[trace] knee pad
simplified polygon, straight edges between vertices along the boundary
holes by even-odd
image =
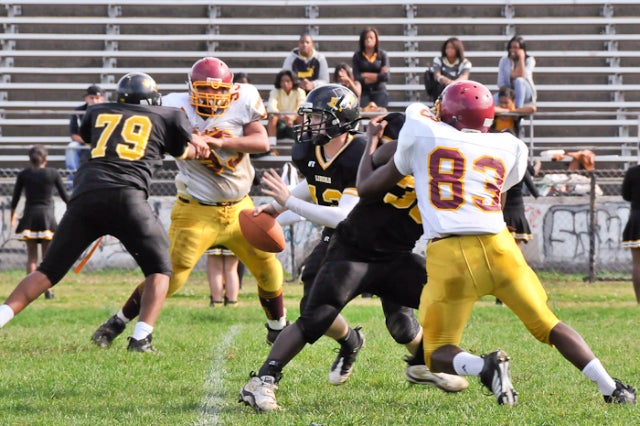
[[[412,310],[400,310],[391,314],[386,317],[386,325],[388,330],[395,341],[400,344],[406,344],[412,341],[417,336],[420,331],[420,326],[415,317]]]

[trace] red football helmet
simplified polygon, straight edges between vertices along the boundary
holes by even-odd
[[[193,65],[189,75],[189,81],[190,103],[195,107],[200,115],[211,117],[221,116],[229,106],[231,101],[231,90],[233,83],[233,74],[224,62],[214,57],[206,57],[199,60]]]
[[[485,134],[489,129],[494,119],[494,100],[492,95],[488,89],[480,83],[469,80],[454,83],[446,87],[436,102],[437,109],[440,120],[454,127],[459,130],[474,130]]]

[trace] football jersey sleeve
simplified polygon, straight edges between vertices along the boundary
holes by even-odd
[[[238,84],[233,87],[242,93],[242,97],[246,100],[246,104],[248,108],[248,122],[251,122],[261,120],[267,117],[267,112],[262,99],[256,87],[250,84]]]
[[[506,177],[504,182],[503,191],[505,191],[517,184],[524,178],[528,163],[528,148],[520,139],[513,137],[514,141],[516,145],[515,164]]]
[[[422,111],[426,109],[424,105],[417,103],[415,103],[408,106],[406,110],[406,119],[404,124],[402,127],[398,137],[398,142],[396,152],[394,155],[394,162],[399,172],[404,175],[408,175],[412,173],[412,161],[414,154],[414,144],[416,143],[415,132],[416,125],[419,125],[419,121],[422,116]]]

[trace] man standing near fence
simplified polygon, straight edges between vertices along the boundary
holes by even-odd
[[[90,156],[88,147],[83,140],[80,134],[80,127],[84,114],[89,106],[104,102],[104,92],[100,86],[94,84],[88,87],[84,95],[84,104],[75,108],[76,113],[71,116],[69,123],[69,132],[71,141],[68,145],[65,154],[65,165],[67,169],[75,172],[79,169],[80,165],[88,160]],[[70,175],[70,179],[73,180],[73,175]]]

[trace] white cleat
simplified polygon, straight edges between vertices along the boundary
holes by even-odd
[[[250,380],[243,388],[240,392],[239,402],[243,402],[247,405],[251,406],[257,412],[271,411],[280,409],[275,398],[275,391],[278,387],[275,383],[275,378],[271,376],[265,376],[259,377],[252,372]]]
[[[443,373],[433,373],[424,365],[408,365],[405,371],[406,379],[410,382],[415,384],[432,385],[446,392],[459,392],[467,388],[469,385],[468,381],[464,378],[460,376]]]

